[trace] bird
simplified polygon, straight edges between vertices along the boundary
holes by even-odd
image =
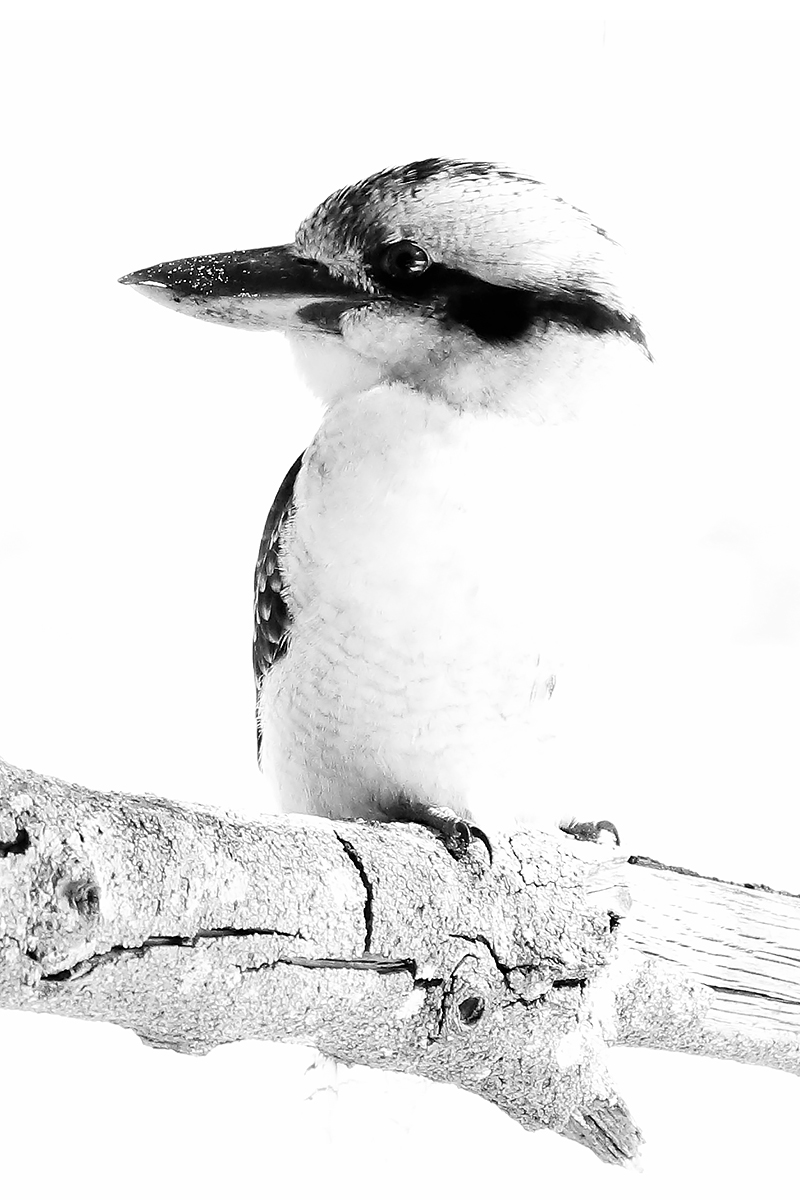
[[[628,291],[620,246],[587,215],[532,177],[490,162],[430,158],[381,171],[332,193],[302,222],[291,244],[166,261],[124,276],[120,282],[183,314],[237,328],[282,331],[289,340],[299,372],[322,402],[323,416],[315,437],[289,468],[270,509],[257,557],[253,656],[259,761],[285,809],[334,819],[413,822],[433,828],[457,858],[481,840],[491,854],[490,830],[513,820],[593,839],[618,834],[612,821],[578,821],[555,811],[537,771],[563,655],[569,648],[569,621],[592,596],[576,596],[568,564],[579,552],[559,530],[557,510],[592,506],[591,496],[577,500],[575,478],[563,487],[558,431],[578,420],[636,363],[651,362],[647,340]]]

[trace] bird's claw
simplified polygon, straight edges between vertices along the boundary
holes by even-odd
[[[452,808],[446,805],[434,805],[401,796],[396,798],[390,807],[383,807],[389,820],[405,820],[425,826],[439,834],[449,854],[456,860],[462,860],[468,853],[474,841],[481,841],[486,848],[490,867],[492,864],[493,852],[490,840],[484,831],[461,816]]]
[[[476,840],[482,842],[486,849],[490,865],[492,864],[493,856],[491,843],[484,831],[477,826],[456,818],[447,825],[443,827],[441,831],[446,848],[453,858],[460,860],[467,854],[472,844]]]
[[[578,840],[602,843],[608,840],[603,835],[610,835],[614,845],[621,846],[620,837],[616,826],[613,822],[606,820],[581,822],[574,820],[564,822],[560,826],[562,831]]]

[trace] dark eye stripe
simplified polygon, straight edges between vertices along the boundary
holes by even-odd
[[[434,309],[443,317],[468,328],[488,343],[508,343],[519,339],[537,326],[542,327],[555,323],[593,334],[616,333],[629,338],[649,353],[644,335],[639,322],[616,311],[590,290],[575,286],[557,291],[515,289],[491,284],[466,272],[433,263],[425,272],[400,279],[375,276],[381,287],[396,297]]]

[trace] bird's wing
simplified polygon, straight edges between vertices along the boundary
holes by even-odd
[[[293,488],[303,457],[302,453],[287,473],[272,503],[261,540],[254,578],[254,617],[253,662],[257,692],[265,674],[287,651],[291,620],[284,594],[279,559],[282,532],[294,511]]]

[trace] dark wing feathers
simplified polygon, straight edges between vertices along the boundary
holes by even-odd
[[[303,457],[302,453],[293,464],[280,486],[269,512],[261,541],[255,572],[253,663],[257,690],[263,677],[273,664],[286,653],[290,633],[291,619],[284,595],[279,561],[282,533],[294,510],[293,493],[294,485]]]

